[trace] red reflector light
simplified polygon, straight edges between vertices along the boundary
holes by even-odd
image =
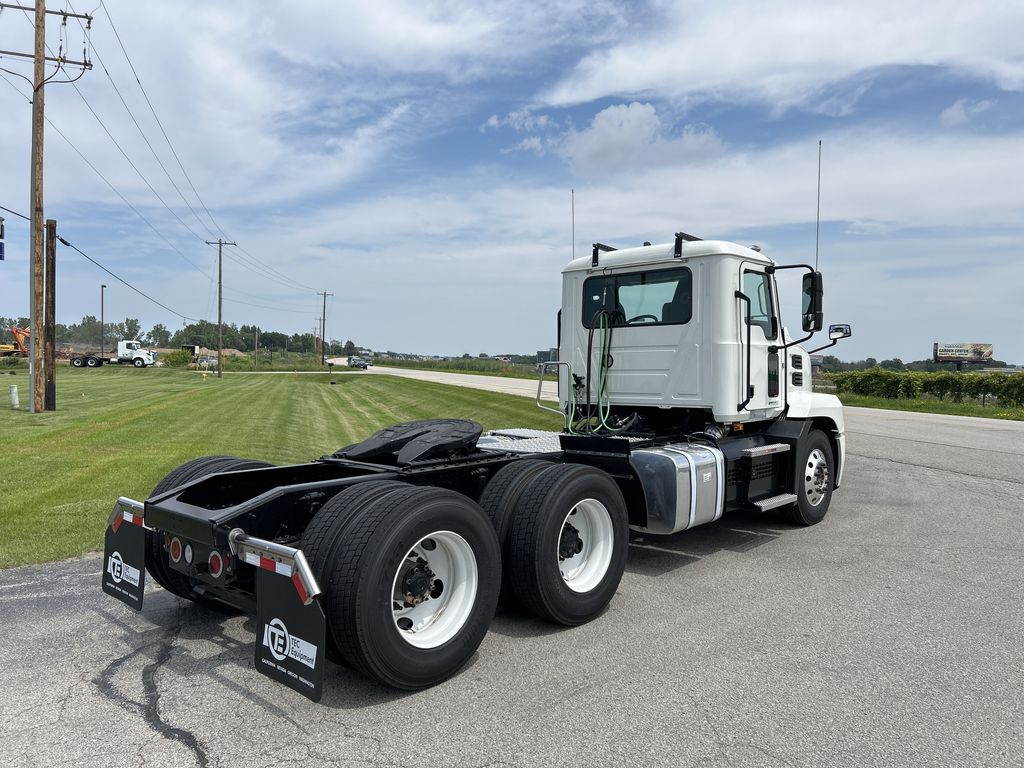
[[[211,553],[208,559],[209,572],[212,577],[218,578],[222,575],[224,568],[224,559],[218,551],[214,550]]]
[[[169,552],[171,560],[176,563],[181,560],[182,552],[182,545],[180,540],[175,536],[170,543]]]

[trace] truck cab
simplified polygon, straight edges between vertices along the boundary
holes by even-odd
[[[140,340],[123,340],[118,342],[117,357],[117,361],[121,363],[130,363],[137,367],[147,367],[155,364],[156,354],[153,352],[144,348]]]

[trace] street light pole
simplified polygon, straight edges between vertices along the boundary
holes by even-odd
[[[100,325],[101,335],[100,353],[101,359],[104,355],[105,332],[104,325],[104,291],[107,286],[105,284],[101,284],[101,323]]]

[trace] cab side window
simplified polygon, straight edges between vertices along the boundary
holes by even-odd
[[[742,291],[750,300],[751,325],[761,327],[767,340],[774,340],[777,335],[772,319],[774,315],[770,280],[767,274],[757,272],[745,271],[743,275],[743,282]]]

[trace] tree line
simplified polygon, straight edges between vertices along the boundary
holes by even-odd
[[[930,359],[920,360],[905,363],[899,358],[886,359],[879,361],[873,357],[869,357],[863,360],[845,362],[832,355],[824,355],[820,370],[830,373],[850,371],[868,370],[876,368],[892,371],[912,371],[931,372],[956,371],[956,364],[947,362],[937,363]],[[984,367],[991,368],[1001,368],[1008,367],[1008,362],[997,360],[992,360],[984,362]]]
[[[216,323],[200,321],[173,331],[159,323],[143,334],[138,318],[126,318],[121,322],[103,322],[104,347],[111,348],[117,341],[140,339],[145,346],[166,349],[178,348],[183,345],[196,345],[210,349],[217,349],[218,327]],[[223,347],[248,352],[255,349],[258,335],[259,348],[283,352],[312,353],[317,350],[317,341],[312,333],[292,334],[264,330],[256,325],[223,324]],[[101,338],[101,323],[95,316],[87,315],[78,323],[67,324],[57,323],[55,333],[57,343],[81,348],[92,347],[99,349]],[[29,318],[9,318],[0,316],[0,343],[12,343],[11,326],[25,328],[29,326]],[[356,354],[356,345],[351,341],[327,340],[327,354]]]

